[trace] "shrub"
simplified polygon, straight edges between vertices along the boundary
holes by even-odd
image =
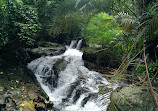
[[[90,42],[88,43],[93,43],[104,46],[108,47],[112,45],[112,43],[113,45],[116,38],[116,35],[121,32],[121,30],[118,26],[118,25],[114,20],[113,22],[113,18],[112,14],[110,17],[107,13],[102,12],[97,14],[96,14],[89,22],[86,28],[86,31],[84,31],[83,36],[87,37],[85,38]]]
[[[27,5],[23,5],[23,2],[14,0],[7,0],[9,1],[5,1],[1,7],[0,7],[2,11],[1,10],[0,17],[2,21],[0,23],[0,33],[1,39],[0,37],[1,45],[12,44],[14,44],[15,48],[17,46],[24,46],[25,44],[30,45],[32,45],[37,34],[38,34],[38,30],[40,29],[40,25],[38,21],[38,18],[36,9],[32,7]]]
[[[157,84],[158,82],[158,61],[156,62],[151,63],[148,67],[149,75],[149,76],[153,85],[156,86],[158,86]],[[138,74],[133,77],[136,79],[137,79],[136,76],[138,76],[142,78],[142,77],[145,78],[146,76],[146,69],[145,65],[141,65],[135,69],[135,73]]]

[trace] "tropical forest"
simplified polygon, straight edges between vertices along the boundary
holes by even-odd
[[[158,0],[0,0],[0,111],[158,111]]]

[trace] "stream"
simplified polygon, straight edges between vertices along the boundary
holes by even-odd
[[[110,95],[113,88],[114,90],[117,86],[107,81],[106,78],[97,72],[93,71],[91,71],[84,66],[84,62],[82,58],[83,53],[79,50],[81,46],[82,40],[78,41],[72,41],[70,45],[71,46],[68,46],[66,51],[62,55],[54,56],[49,56],[41,57],[28,63],[28,68],[33,71],[37,79],[41,86],[47,94],[48,95],[50,100],[54,103],[54,107],[59,111],[106,111],[109,103],[110,103]],[[106,86],[106,91],[103,91],[105,92],[101,94],[97,93],[105,86]]]

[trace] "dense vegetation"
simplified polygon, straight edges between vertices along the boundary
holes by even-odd
[[[157,91],[153,88],[158,86],[158,42],[158,0],[127,0],[129,1],[121,0],[0,0],[0,66],[10,60],[18,57],[23,56],[23,48],[32,47],[36,46],[39,41],[48,41],[55,42],[63,44],[69,44],[71,40],[75,40],[83,39],[86,45],[95,49],[95,48],[99,47],[100,52],[105,49],[110,53],[115,54],[115,55],[120,66],[115,73],[115,76],[110,77],[116,80],[121,80],[125,78],[132,83],[136,84],[140,81],[140,84],[146,84],[151,91],[154,98],[154,102],[158,105],[158,100],[156,97]],[[20,60],[24,58],[20,58]]]

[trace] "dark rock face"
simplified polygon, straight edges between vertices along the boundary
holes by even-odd
[[[29,53],[31,60],[33,60],[42,56],[47,56],[48,55],[52,56],[59,55],[65,52],[66,48],[65,46],[60,44],[48,42],[41,42],[39,43],[37,48],[30,49],[30,48],[25,50]]]
[[[87,92],[87,90],[83,88],[78,87],[75,93],[75,96],[73,98],[73,102],[76,103],[77,101],[83,93]]]
[[[93,63],[86,60],[84,60],[84,66],[85,66],[89,69],[95,71],[97,71],[97,65]]]
[[[57,72],[65,70],[66,66],[67,66],[68,62],[63,59],[57,59],[55,65],[54,63],[54,68]]]
[[[65,70],[66,67],[68,62],[63,59],[57,59],[56,62],[53,67],[54,75],[52,79],[51,79],[53,83],[52,87],[53,85],[53,87],[57,87],[58,78],[60,78],[58,76],[61,71]]]
[[[90,69],[95,69],[100,70],[106,68],[104,67],[109,67],[113,68],[118,67],[119,64],[118,63],[119,60],[117,58],[115,54],[113,54],[110,52],[106,50],[102,50],[102,51],[99,49],[97,49],[93,48],[95,49],[88,47],[84,48],[82,59],[86,61],[85,64],[86,67]]]

